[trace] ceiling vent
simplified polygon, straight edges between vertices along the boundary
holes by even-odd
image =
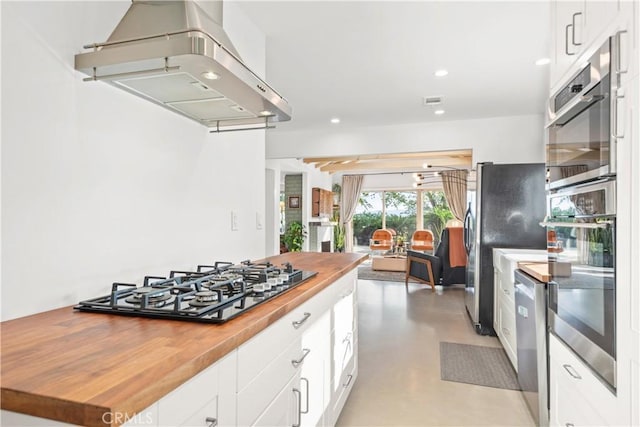
[[[442,97],[440,96],[426,96],[428,97],[423,97],[423,106],[433,106],[438,105],[442,103]]]

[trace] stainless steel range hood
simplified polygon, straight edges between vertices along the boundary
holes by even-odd
[[[212,2],[212,17],[204,12],[202,8],[192,1],[145,1],[133,0],[129,9],[106,42],[83,46],[92,51],[75,55],[75,68],[91,77],[83,79],[104,81],[203,124],[213,131],[236,130],[271,127],[271,123],[291,120],[291,109],[288,102],[244,64],[222,28],[222,2]]]

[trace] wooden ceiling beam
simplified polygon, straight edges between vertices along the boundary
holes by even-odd
[[[348,156],[326,157],[311,157],[303,158],[303,162],[307,163],[330,162],[335,162],[369,160],[407,159],[421,159],[425,161],[432,158],[449,157],[456,158],[461,157],[471,159],[471,150],[451,150],[447,151],[420,152],[414,153],[400,153],[378,154],[364,155]]]
[[[400,169],[412,169],[416,171],[423,170],[424,159],[398,159],[394,160],[366,161],[359,161],[355,163],[350,163],[344,164],[338,163],[334,163],[321,167],[320,170],[324,172],[351,171],[373,170],[384,171],[390,171]],[[427,162],[435,167],[441,166],[462,167],[471,167],[470,159],[462,158],[432,158]]]

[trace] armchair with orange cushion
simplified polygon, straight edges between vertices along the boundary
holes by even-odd
[[[410,249],[416,251],[433,251],[434,246],[433,245],[434,238],[433,233],[429,230],[417,230],[412,234]]]
[[[437,248],[434,255],[431,255],[411,250],[407,252],[407,264],[405,281],[405,285],[408,286],[408,278],[414,278],[421,282],[429,284],[434,289],[438,285],[464,284],[466,279],[465,269],[466,269],[467,256],[463,241],[462,227],[449,227],[442,231],[440,243]]]
[[[375,230],[370,239],[370,244],[369,246],[372,251],[380,250],[381,251],[390,251],[393,247],[393,235],[389,230],[385,229],[379,229]]]

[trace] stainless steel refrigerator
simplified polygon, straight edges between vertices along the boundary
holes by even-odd
[[[475,191],[468,192],[468,208],[464,222],[464,241],[468,257],[466,273],[465,294],[465,305],[477,333],[484,335],[495,335],[493,328],[494,296],[493,248],[513,248],[546,249],[546,229],[539,225],[546,215],[545,170],[544,164],[505,164],[477,163]]]

